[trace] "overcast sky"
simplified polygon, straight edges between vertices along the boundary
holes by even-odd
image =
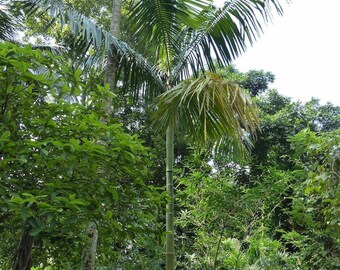
[[[276,77],[276,81],[270,88],[275,88],[282,94],[293,98],[294,100],[307,101],[312,97],[316,97],[320,99],[322,103],[329,101],[336,105],[340,105],[340,13],[340,0],[291,0],[291,5],[284,5],[284,13],[283,17],[275,16],[273,22],[265,28],[264,33],[253,46],[248,48],[247,52],[237,59],[234,63],[240,71],[247,71],[251,69],[262,69],[266,71],[271,71]],[[215,0],[216,4],[222,5],[225,0]],[[286,1],[282,0],[282,4]]]

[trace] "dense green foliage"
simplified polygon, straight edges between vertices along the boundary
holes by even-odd
[[[0,202],[1,210],[1,264],[8,264],[15,254],[20,238],[20,230],[27,230],[34,241],[33,256],[33,265],[48,265],[52,263],[57,269],[65,269],[79,263],[85,239],[84,231],[88,220],[95,220],[98,224],[100,234],[107,236],[99,239],[99,262],[108,263],[119,260],[122,253],[129,245],[131,250],[144,246],[146,239],[159,242],[158,225],[154,223],[162,195],[151,186],[145,186],[144,181],[148,176],[149,156],[147,150],[136,138],[124,133],[118,123],[105,118],[101,103],[102,96],[109,94],[105,88],[99,86],[89,91],[82,104],[75,102],[85,86],[81,81],[80,71],[71,69],[66,62],[39,51],[34,51],[29,47],[21,48],[8,44],[1,44],[0,55],[1,71],[1,116],[0,120],[1,168]]]
[[[305,104],[294,102],[267,87],[276,78],[269,72],[252,70],[243,74],[230,66],[216,71],[219,75],[209,73],[199,76],[203,71],[227,64],[244,49],[243,33],[251,42],[262,25],[251,14],[254,3],[264,14],[268,11],[261,1],[236,1],[229,14],[227,4],[221,11],[209,5],[210,1],[168,1],[156,1],[161,12],[157,13],[153,1],[123,1],[122,31],[118,39],[107,34],[111,18],[112,1],[54,0],[26,0],[25,11],[31,15],[25,22],[27,38],[40,34],[35,45],[54,39],[63,46],[54,50],[47,46],[18,46],[11,43],[0,43],[0,269],[29,270],[79,269],[83,253],[89,241],[85,231],[90,222],[95,223],[99,233],[96,260],[97,269],[165,269],[164,249],[166,236],[170,232],[164,232],[165,206],[170,200],[165,190],[165,150],[164,133],[159,133],[175,122],[179,128],[174,144],[175,222],[176,269],[266,269],[331,270],[340,268],[340,107],[329,104],[322,105],[315,98]],[[116,78],[119,82],[113,95],[104,83],[103,71],[94,66],[105,58],[108,41],[113,42],[112,52],[120,60]],[[19,19],[4,5],[0,5],[0,40],[13,39]],[[257,109],[242,106],[256,103],[259,110],[261,127],[248,157],[236,155],[237,140],[251,146],[249,131],[255,131]],[[215,142],[207,144],[207,137],[213,138],[228,154],[219,155]],[[112,98],[113,114],[108,116],[105,107]],[[226,126],[233,138],[219,137]],[[161,92],[166,92],[154,102],[143,97],[152,97]],[[218,59],[216,63],[210,47],[215,47]],[[252,100],[237,84],[248,90]],[[238,29],[234,20],[242,20]],[[79,14],[79,9],[92,20]],[[214,113],[202,114],[212,108]],[[194,74],[199,77],[184,80]],[[37,10],[47,11],[35,15]],[[63,54],[56,57],[51,52]],[[37,4],[43,9],[34,9]]]
[[[177,225],[180,233],[177,240],[181,248],[180,266],[185,269],[339,269],[340,250],[339,223],[339,193],[340,189],[339,176],[340,169],[339,158],[339,122],[340,108],[330,104],[320,105],[317,100],[312,100],[304,105],[292,102],[275,91],[271,91],[266,95],[259,98],[258,103],[262,111],[262,130],[255,144],[250,162],[235,163],[224,159],[216,160],[213,168],[207,164],[208,157],[191,155],[183,162],[184,168],[178,171],[178,204],[181,210]]]

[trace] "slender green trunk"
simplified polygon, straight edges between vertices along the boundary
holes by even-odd
[[[166,229],[167,233],[166,238],[166,270],[171,270],[175,269],[175,263],[174,240],[174,191],[173,176],[174,154],[174,126],[172,125],[168,127],[166,135],[166,185],[168,194],[170,199],[167,205],[166,212]]]

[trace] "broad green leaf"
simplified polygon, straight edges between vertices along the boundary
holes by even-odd
[[[108,210],[105,215],[105,219],[108,220],[110,220],[112,218],[113,214],[113,212],[109,210]]]
[[[11,134],[10,131],[6,131],[2,133],[0,137],[0,142],[3,141],[7,141]]]

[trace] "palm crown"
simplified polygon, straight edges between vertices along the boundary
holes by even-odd
[[[23,0],[26,4],[26,10],[30,13],[34,12],[39,7],[49,13],[53,19],[59,19],[62,26],[67,24],[74,37],[75,41],[83,40],[83,42],[74,42],[74,48],[84,53],[92,46],[100,56],[107,57],[101,52],[110,50],[119,61],[119,67],[117,71],[121,76],[117,78],[124,81],[129,90],[144,93],[148,97],[154,97],[166,90],[166,85],[174,85],[180,81],[195,76],[207,70],[215,71],[215,63],[223,66],[228,64],[246,49],[247,41],[251,44],[261,32],[263,23],[269,19],[272,7],[281,14],[281,8],[277,0],[235,0],[227,1],[223,7],[218,9],[212,5],[212,1],[206,0],[151,0],[133,1],[133,8],[129,11],[128,20],[139,42],[148,44],[149,51],[155,52],[153,56],[154,62],[150,63],[147,58],[141,55],[126,43],[111,35],[92,20],[66,5],[60,0]],[[88,64],[94,64],[90,60]],[[101,62],[105,59],[101,58]]]

